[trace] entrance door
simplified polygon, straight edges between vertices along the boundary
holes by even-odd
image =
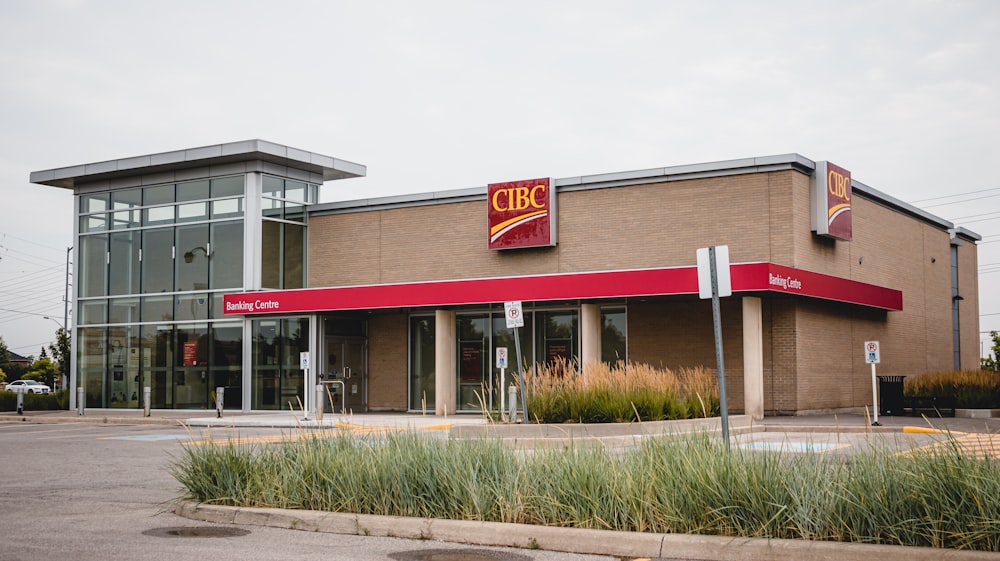
[[[346,411],[358,413],[366,412],[368,404],[367,395],[367,379],[366,342],[364,338],[326,337],[326,357],[323,375],[325,380],[336,380],[344,382],[343,389],[346,393]],[[329,387],[334,396],[334,410],[339,413],[344,402],[339,383]]]

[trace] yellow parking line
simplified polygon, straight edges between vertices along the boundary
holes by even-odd
[[[992,458],[1000,460],[1000,435],[972,433],[958,433],[960,436],[931,443],[924,446],[900,453],[901,454],[931,453],[950,450],[955,450],[962,454],[980,459]]]
[[[903,433],[918,434],[944,434],[961,435],[966,433],[945,430],[922,427],[904,426],[902,430]]]

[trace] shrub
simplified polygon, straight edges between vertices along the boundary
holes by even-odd
[[[956,408],[1000,408],[1000,373],[986,370],[967,370],[924,374],[912,377],[907,377],[904,381],[904,397],[950,397],[954,399]]]
[[[25,411],[58,410],[69,410],[69,393],[66,389],[47,394],[40,394],[28,393],[24,395],[23,407]],[[11,391],[0,391],[0,411],[16,411],[17,408],[16,393]]]
[[[717,416],[720,411],[716,378],[714,373],[702,368],[673,370],[656,368],[643,364],[625,364],[620,362],[613,366],[602,363],[586,364],[582,370],[563,364],[535,366],[525,373],[525,383],[528,388],[526,398],[531,419],[541,423],[604,423],[685,419],[695,417]]]

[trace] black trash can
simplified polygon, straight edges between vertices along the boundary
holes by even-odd
[[[879,413],[882,415],[894,416],[903,414],[904,406],[904,385],[903,381],[906,376],[878,376],[879,385],[880,405]]]

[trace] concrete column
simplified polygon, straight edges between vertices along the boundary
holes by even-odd
[[[581,336],[580,358],[581,368],[588,363],[601,361],[601,315],[599,306],[594,304],[582,304],[580,314]]]
[[[756,420],[763,419],[764,413],[763,368],[762,305],[761,299],[756,297],[742,297],[743,325],[743,354],[745,414]]]
[[[455,312],[444,310],[435,310],[435,414],[440,416],[456,413],[457,357],[456,318]]]

